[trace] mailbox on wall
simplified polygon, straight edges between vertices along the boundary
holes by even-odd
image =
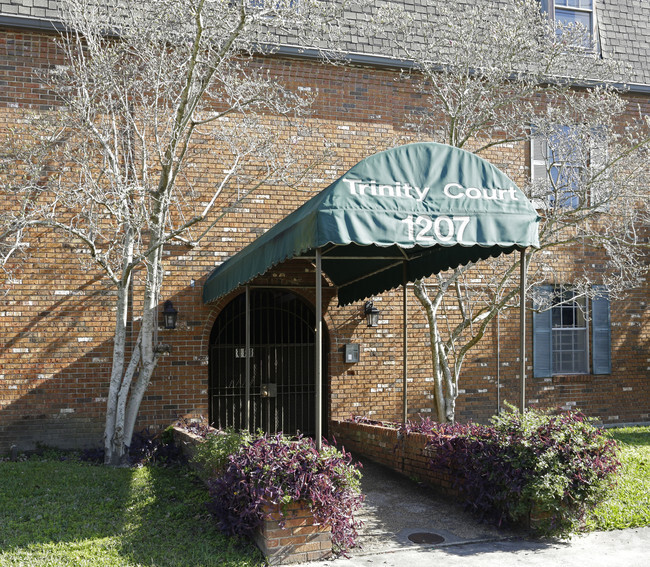
[[[344,363],[358,363],[360,358],[359,353],[359,344],[345,344],[344,347]]]

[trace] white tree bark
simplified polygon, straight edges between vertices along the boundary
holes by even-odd
[[[43,73],[40,81],[59,97],[60,107],[28,121],[21,146],[9,152],[11,167],[0,168],[0,184],[28,202],[25,212],[11,211],[11,219],[0,212],[0,261],[14,253],[9,240],[32,226],[48,227],[68,235],[87,249],[86,264],[102,271],[116,293],[111,374],[107,396],[104,440],[105,462],[116,466],[125,462],[141,403],[163,349],[157,342],[158,306],[164,281],[163,249],[175,240],[196,247],[227,213],[229,207],[245,199],[260,187],[272,183],[312,189],[311,178],[328,176],[320,166],[330,151],[320,134],[302,126],[313,101],[313,94],[293,91],[258,66],[259,57],[273,53],[278,34],[297,45],[315,49],[332,61],[341,54],[346,29],[339,23],[348,4],[362,4],[368,0],[347,0],[335,3],[302,0],[298,10],[294,2],[270,2],[186,0],[146,0],[116,4],[83,0],[60,0],[65,28],[58,41],[66,63]],[[210,177],[214,190],[208,195],[196,180]],[[131,306],[143,306],[140,313],[130,312]],[[315,151],[314,142],[322,144],[322,152]],[[66,164],[53,171],[50,164]]]

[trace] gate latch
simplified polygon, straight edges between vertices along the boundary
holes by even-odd
[[[277,395],[277,384],[273,383],[263,383],[261,385],[260,396],[263,398],[275,398]]]

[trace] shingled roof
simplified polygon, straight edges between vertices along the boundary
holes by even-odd
[[[646,0],[594,0],[600,45],[603,58],[611,58],[629,64],[629,75],[615,79],[633,86],[650,87],[650,2]],[[51,28],[51,23],[58,20],[58,0],[0,0],[0,25],[42,28]],[[398,57],[379,37],[358,42],[350,41],[350,51],[356,55],[360,62],[372,64],[374,60],[386,65],[390,65],[392,60],[396,65]],[[420,14],[424,18],[435,17],[438,2],[447,2],[451,0],[394,0],[410,11]],[[509,0],[455,0],[459,4],[486,1],[503,4],[503,9],[508,10]],[[352,30],[355,26],[354,22],[366,18],[364,13],[350,13],[348,20]]]
[[[650,2],[646,0],[595,0],[600,38],[603,57],[621,60],[630,63],[633,72],[629,79],[630,82],[650,85]]]

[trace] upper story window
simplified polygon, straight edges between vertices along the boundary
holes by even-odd
[[[532,126],[530,153],[531,180],[536,186],[533,197],[533,203],[538,208],[557,207],[563,209],[577,209],[583,207],[593,207],[599,210],[605,210],[611,196],[611,189],[608,182],[608,176],[600,172],[608,160],[607,141],[604,132],[598,129],[587,129],[579,126],[555,125],[545,128],[544,136]]]
[[[558,25],[558,36],[562,36],[563,30],[568,26],[581,26],[584,30],[584,37],[579,37],[573,38],[573,42],[588,48],[592,45],[595,37],[595,25],[594,0],[541,0],[542,10],[547,13]]]
[[[273,9],[290,8],[297,8],[299,0],[248,0],[249,6],[256,8],[269,8]]]
[[[580,23],[588,30],[592,30],[593,20],[593,0],[554,0],[554,14],[555,20],[564,24],[569,24]]]
[[[584,150],[577,130],[569,126],[557,125],[545,139],[540,136],[533,135],[531,139],[531,170],[532,180],[539,182],[546,187],[546,196],[537,196],[545,201],[548,206],[569,209],[575,209],[581,206],[583,173],[583,168],[585,161],[583,154]],[[544,208],[541,202],[535,204],[539,208]]]

